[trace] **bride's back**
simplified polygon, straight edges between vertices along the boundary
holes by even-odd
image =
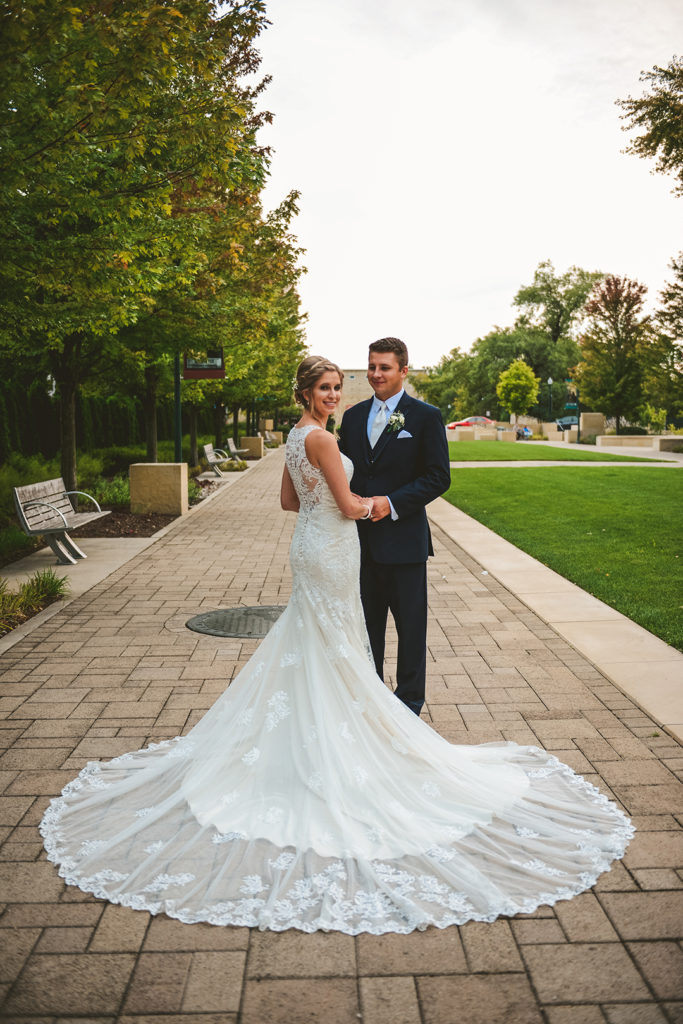
[[[286,446],[286,464],[300,503],[300,511],[309,512],[319,506],[339,511],[334,498],[325,480],[322,470],[311,463],[306,452],[306,439],[311,431],[323,428],[310,424],[303,427],[293,427],[289,434]],[[354,470],[350,460],[342,455],[342,463],[349,482]]]

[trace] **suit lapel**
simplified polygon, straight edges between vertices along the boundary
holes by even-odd
[[[359,425],[361,433],[360,444],[360,449],[366,463],[370,464],[372,456],[372,451],[370,447],[367,431],[367,422],[373,402],[373,398],[364,400],[360,404],[362,412],[359,417]]]
[[[399,431],[394,430],[390,431],[387,423],[387,426],[378,440],[372,452],[372,459],[376,462],[393,436],[396,436]],[[401,412],[406,416],[406,410],[410,404],[411,399],[405,391],[394,412]]]

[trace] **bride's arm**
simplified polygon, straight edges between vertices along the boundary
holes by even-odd
[[[288,470],[287,466],[285,466],[283,472],[282,478],[280,499],[282,509],[297,512],[299,511],[299,500]]]
[[[352,493],[348,483],[337,444],[332,434],[323,430],[314,430],[309,433],[305,440],[306,453],[310,462],[321,470],[339,508],[346,517],[353,519],[368,518],[368,508],[372,508],[372,498],[362,499]]]

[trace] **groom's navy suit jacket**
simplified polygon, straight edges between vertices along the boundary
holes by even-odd
[[[368,440],[367,427],[372,398],[356,404],[344,413],[339,435],[341,451],[352,460],[355,468],[350,490],[362,496],[387,495],[399,517],[395,521],[390,515],[376,523],[358,521],[362,557],[369,555],[375,562],[383,564],[400,564],[424,562],[433,552],[425,505],[443,493],[450,485],[449,455],[444,426],[439,410],[404,393],[395,411],[403,413],[405,421],[400,430],[391,431],[386,427],[373,450]],[[401,432],[411,436],[398,437]]]

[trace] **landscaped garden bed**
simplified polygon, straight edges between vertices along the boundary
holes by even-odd
[[[58,576],[52,568],[37,572],[18,587],[17,591],[10,591],[7,580],[0,578],[0,638],[55,601],[64,596],[70,590],[67,578]]]
[[[140,446],[105,448],[97,453],[79,455],[79,488],[91,494],[103,509],[110,511],[109,515],[78,528],[74,533],[74,539],[89,537],[150,536],[174,519],[173,515],[153,514],[131,514],[128,467],[134,461],[145,462],[144,449]],[[61,472],[58,459],[45,459],[40,456],[24,457],[15,455],[0,467],[0,567],[22,558],[43,546],[42,538],[27,536],[19,526],[14,508],[12,488],[60,476]],[[196,476],[203,467],[199,467],[190,474],[188,497],[190,504],[195,504],[213,491],[219,485],[216,479],[197,480]],[[172,460],[169,441],[160,444],[160,459]]]

